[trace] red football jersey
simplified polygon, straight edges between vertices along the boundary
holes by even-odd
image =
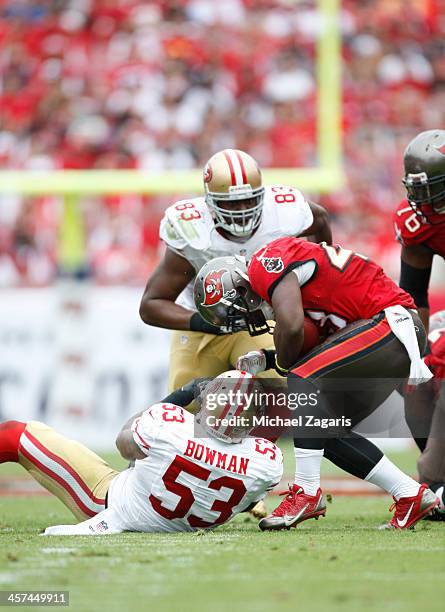
[[[431,354],[426,359],[428,366],[432,368],[435,377],[441,379],[445,379],[445,327],[434,331],[429,334],[429,338],[431,350]]]
[[[402,200],[394,215],[394,223],[397,240],[404,246],[419,245],[423,245],[429,248],[436,254],[445,257],[445,215],[434,215],[434,225],[424,222],[411,208],[407,200]]]
[[[337,328],[344,327],[347,323],[370,318],[389,306],[400,305],[409,308],[416,308],[413,299],[393,282],[384,272],[382,268],[365,257],[336,245],[317,244],[293,237],[285,237],[274,241],[258,250],[253,256],[248,267],[249,278],[253,290],[270,304],[273,291],[282,278],[290,272],[296,273],[300,285],[304,310],[306,314],[323,326],[329,321]]]

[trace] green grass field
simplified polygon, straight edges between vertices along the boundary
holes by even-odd
[[[257,530],[256,521],[243,514],[231,523],[213,532],[189,534],[125,534],[100,538],[77,537],[43,538],[37,534],[47,525],[73,521],[69,512],[56,500],[50,497],[0,497],[0,590],[45,589],[70,591],[70,609],[82,611],[154,610],[195,611],[258,611],[293,610],[392,611],[443,610],[445,591],[445,524],[422,522],[413,532],[380,532],[375,528],[390,517],[387,497],[335,497],[324,520],[310,521],[289,532],[262,533]],[[0,475],[20,473],[15,467],[1,466]],[[413,456],[401,456],[398,464],[413,465]],[[271,507],[278,502],[275,496],[270,501]]]

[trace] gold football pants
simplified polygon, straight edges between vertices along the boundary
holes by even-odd
[[[32,421],[27,423],[26,427],[20,439],[19,452],[19,462],[40,484],[57,497],[74,515],[78,520],[85,520],[94,516],[105,508],[106,495],[111,481],[118,473],[102,459],[83,445],[65,437],[43,423]]]
[[[268,349],[274,349],[273,338],[271,334],[265,334],[253,337],[246,331],[219,336],[189,331],[172,331],[169,378],[169,392],[174,391],[195,378],[202,377],[214,377],[225,371],[235,369],[238,357],[250,351],[263,348]],[[281,378],[273,369],[258,375],[259,378]]]

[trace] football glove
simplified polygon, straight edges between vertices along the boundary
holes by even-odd
[[[236,369],[240,371],[245,371],[253,375],[256,375],[261,372],[265,371],[267,366],[266,357],[264,351],[260,350],[255,350],[249,352],[246,354],[239,357],[236,365]]]

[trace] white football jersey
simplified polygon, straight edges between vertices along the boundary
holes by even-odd
[[[273,185],[265,188],[264,203],[261,222],[256,232],[248,240],[241,242],[235,239],[231,240],[225,238],[217,231],[212,217],[203,197],[178,201],[167,209],[160,225],[160,237],[169,248],[189,261],[197,272],[206,263],[216,257],[231,255],[242,255],[248,260],[262,246],[280,237],[298,236],[313,224],[313,216],[309,205],[301,192],[288,186]],[[189,309],[196,310],[193,298],[193,282],[191,282],[178,297],[177,303]]]
[[[248,438],[238,444],[228,444],[209,437],[196,437],[194,415],[173,404],[154,404],[132,423],[133,438],[147,458],[136,460],[134,467],[124,470],[111,481],[108,493],[108,507],[92,518],[75,525],[60,525],[47,528],[44,535],[93,535],[114,534],[126,531],[153,532],[178,532],[212,528],[222,524],[261,499],[281,481],[283,470],[283,459],[281,451],[275,444],[263,438]]]
[[[194,415],[173,404],[155,404],[134,421],[132,428],[135,442],[148,457],[136,461],[134,468],[126,469],[112,480],[108,495],[108,506],[115,518],[114,523],[108,528],[129,531],[154,532],[193,531],[198,529],[215,527],[229,520],[235,515],[261,499],[281,480],[283,469],[283,458],[280,449],[274,444],[262,438],[249,438],[238,444],[227,444],[212,438],[196,438]],[[100,513],[95,520],[100,520]]]

